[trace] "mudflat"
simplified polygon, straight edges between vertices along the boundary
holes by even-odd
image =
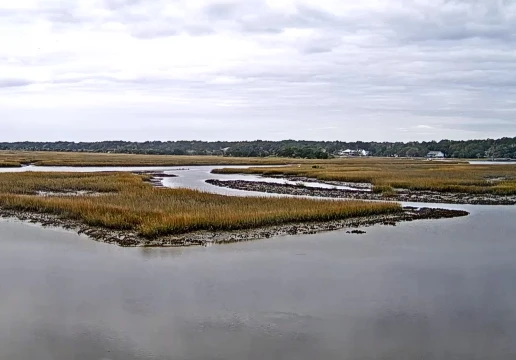
[[[326,198],[337,198],[361,200],[412,202],[435,203],[462,204],[487,205],[516,205],[516,195],[506,195],[491,193],[443,192],[427,190],[415,190],[403,189],[391,192],[387,194],[379,192],[369,191],[362,191],[313,187],[309,187],[302,185],[283,184],[240,180],[225,180],[209,179],[206,182],[212,185],[238,190],[300,196],[308,196]]]

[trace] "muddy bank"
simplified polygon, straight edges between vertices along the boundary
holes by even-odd
[[[394,226],[400,222],[427,219],[437,219],[467,216],[469,212],[458,210],[405,207],[398,212],[390,214],[365,217],[358,217],[335,221],[288,224],[244,230],[210,232],[211,231],[201,231],[178,235],[162,237],[157,239],[147,239],[140,236],[134,231],[118,230],[113,230],[97,227],[89,226],[77,220],[64,219],[54,215],[34,213],[30,212],[0,209],[0,218],[11,218],[52,227],[58,227],[84,234],[97,241],[118,245],[124,247],[172,247],[217,244],[254,240],[289,235],[302,235],[342,229],[350,229],[349,234],[362,234],[364,230],[357,230],[353,228],[361,228],[379,224]]]
[[[497,205],[516,205],[516,195],[506,196],[488,194],[445,193],[433,191],[421,191],[399,190],[394,194],[387,196],[369,191],[361,191],[308,187],[300,185],[280,184],[237,180],[231,181],[214,180],[206,180],[208,184],[240,190],[290,195],[341,198],[363,200],[389,200],[401,202],[414,202],[437,203],[460,204]]]
[[[303,176],[291,175],[280,175],[261,175],[265,178],[283,179],[295,182],[306,183],[316,183],[329,185],[336,186],[344,186],[359,190],[366,191],[371,191],[373,187],[371,183],[357,183],[340,181],[318,180],[320,179],[311,178]]]
[[[132,172],[133,174],[140,175],[145,175],[149,178],[143,181],[150,182],[153,186],[158,187],[163,187],[163,180],[164,178],[168,178],[177,177],[177,175],[171,174],[167,174],[163,171],[157,171],[149,170],[147,171],[136,171]]]

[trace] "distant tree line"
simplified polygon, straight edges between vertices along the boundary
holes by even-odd
[[[139,142],[117,141],[85,142],[9,142],[0,143],[0,150],[80,152],[147,154],[180,155],[214,155],[238,157],[262,157],[273,156],[299,158],[322,159],[332,157],[340,151],[348,149],[355,150],[366,150],[373,156],[424,157],[430,151],[442,151],[448,158],[516,158],[516,138],[507,138],[459,141],[447,140],[424,142],[374,142],[306,141],[289,140],[279,141],[264,141],[260,140],[235,142],[175,141],[153,141]]]

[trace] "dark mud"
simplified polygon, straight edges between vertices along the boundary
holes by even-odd
[[[346,231],[347,234],[365,234],[366,232],[367,231],[359,230],[352,230],[350,231]]]
[[[441,203],[454,204],[500,205],[516,205],[516,195],[506,196],[490,194],[475,194],[444,192],[426,191],[397,190],[395,194],[384,195],[380,193],[376,193],[369,191],[362,191],[308,187],[301,185],[280,184],[239,180],[227,181],[213,179],[205,181],[209,184],[233,189],[258,192],[281,194],[289,195],[352,199],[363,200],[371,200],[407,202]]]
[[[342,229],[350,229],[350,234],[362,234],[362,230],[355,229],[379,224],[393,226],[400,222],[427,219],[453,218],[469,215],[467,211],[440,209],[406,207],[398,212],[390,214],[365,217],[358,217],[335,221],[288,224],[244,230],[211,232],[207,231],[201,231],[178,235],[162,237],[157,239],[148,239],[140,236],[134,231],[121,230],[122,231],[90,226],[76,220],[64,219],[54,215],[0,209],[0,217],[16,219],[51,227],[58,227],[84,234],[97,241],[118,245],[124,247],[174,247],[229,243],[254,240],[289,235],[302,235]]]
[[[280,174],[282,175],[261,175],[265,178],[270,178],[283,179],[295,182],[306,183],[319,183],[336,186],[344,186],[359,190],[365,191],[369,191],[373,188],[372,184],[368,183],[356,183],[340,181],[336,181],[322,180],[307,177],[303,176]]]

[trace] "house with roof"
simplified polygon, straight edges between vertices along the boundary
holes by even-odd
[[[439,151],[430,151],[427,155],[426,157],[429,159],[440,159],[445,158],[445,154],[443,152]]]
[[[341,150],[337,152],[337,156],[344,157],[367,156],[371,153],[369,151],[363,150],[354,150],[348,149],[346,150]]]

